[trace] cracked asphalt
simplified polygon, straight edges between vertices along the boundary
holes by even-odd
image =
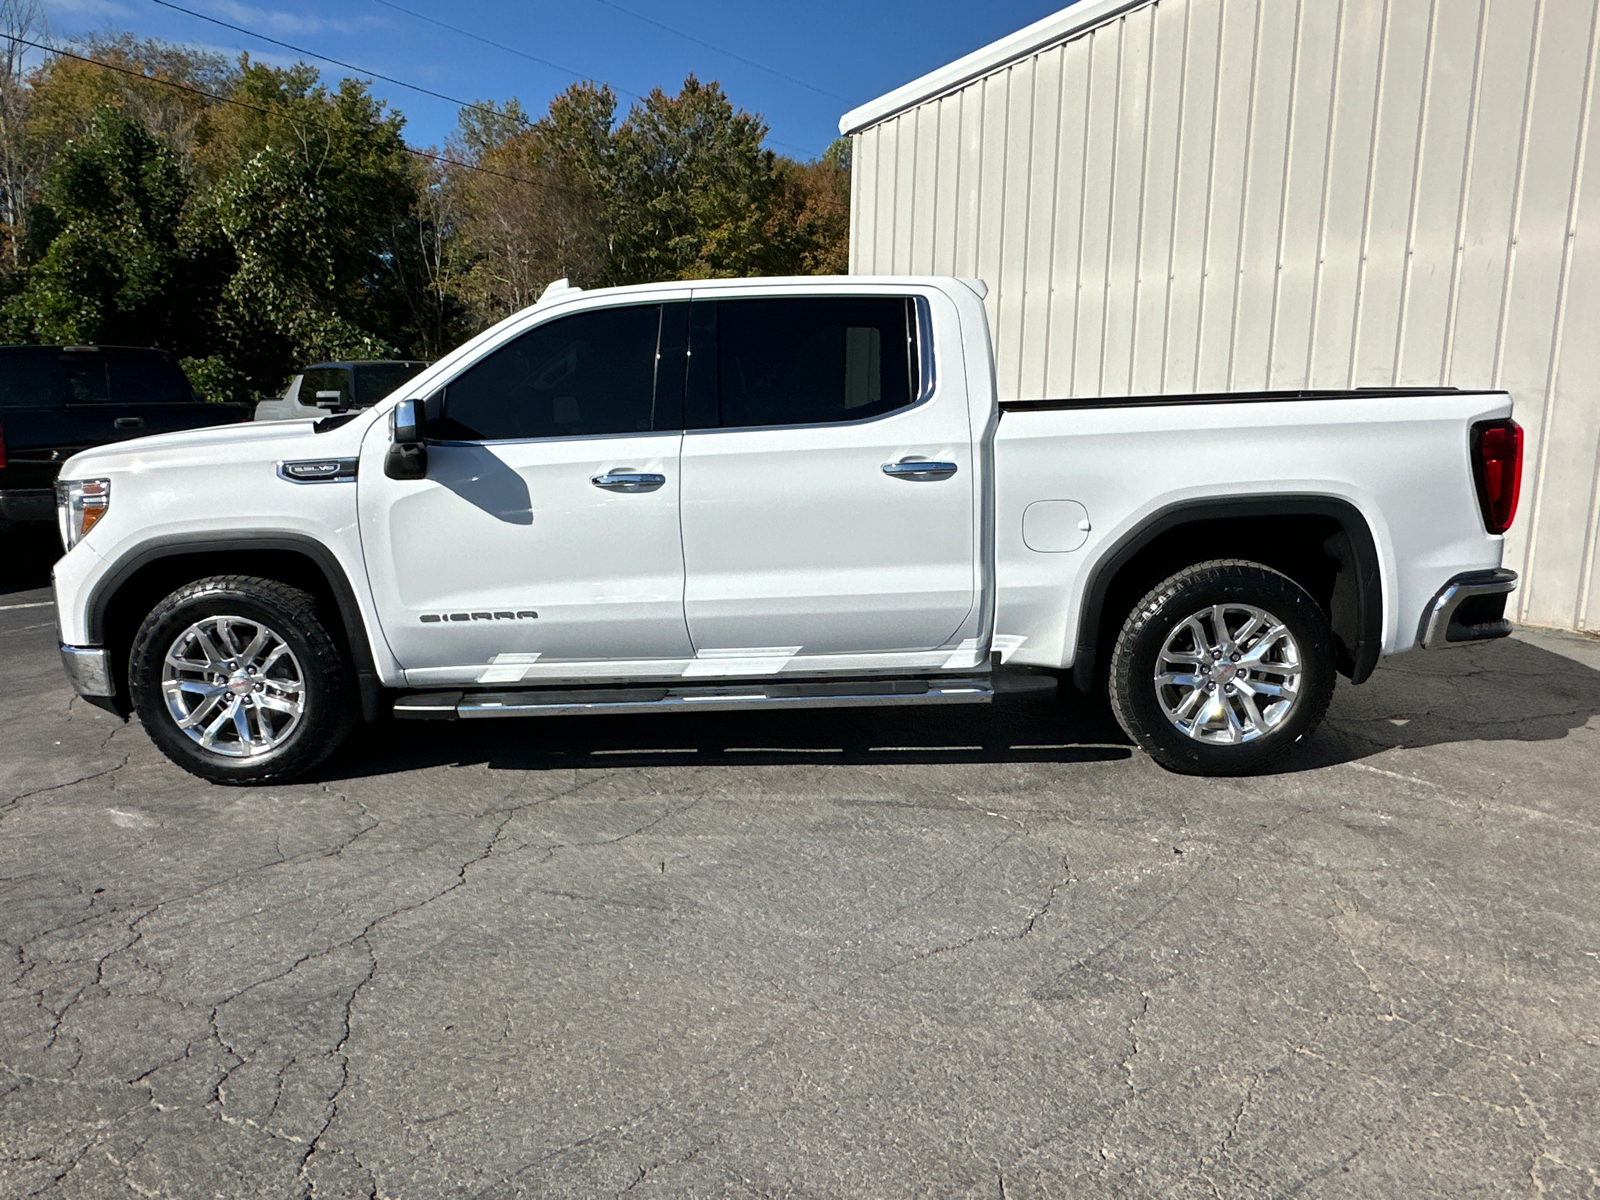
[[[68,1197],[1401,1197],[1600,1196],[1600,641],[1536,632],[1481,648],[1397,659],[1363,688],[1340,687],[1326,729],[1280,773],[1244,781],[1180,779],[1131,752],[1101,707],[1072,697],[1008,697],[992,709],[380,726],[308,783],[249,790],[208,786],[169,766],[140,731],[71,699],[37,567],[13,565],[0,595],[0,1090],[0,1195]]]

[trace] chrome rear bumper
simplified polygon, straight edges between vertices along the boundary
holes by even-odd
[[[1440,590],[1424,614],[1419,629],[1418,641],[1424,649],[1433,649],[1449,645],[1490,640],[1508,636],[1512,631],[1511,622],[1504,617],[1505,599],[1516,586],[1518,578],[1515,572],[1503,567],[1465,573],[1454,577]]]

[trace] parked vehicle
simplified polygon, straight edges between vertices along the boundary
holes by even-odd
[[[203,403],[172,356],[161,350],[104,346],[17,346],[0,346],[0,530],[12,523],[56,521],[54,486],[62,464],[81,449],[153,434],[246,421],[250,415],[245,406]]]
[[[1259,770],[1318,726],[1339,673],[1360,684],[1382,655],[1499,637],[1515,575],[1499,565],[1518,496],[1522,442],[1505,393],[1430,389],[997,402],[981,283],[942,278],[811,278],[657,284],[589,292],[561,286],[417,376],[406,396],[314,423],[171,434],[75,456],[62,483],[62,517],[73,547],[54,569],[64,664],[78,692],[118,711],[136,710],[158,746],[184,768],[214,781],[253,782],[302,774],[331,752],[361,716],[443,720],[543,715],[984,703],[995,694],[997,663],[1059,670],[1085,690],[1104,686],[1126,731],[1165,767],[1198,774]]]
[[[292,379],[283,397],[264,399],[257,404],[254,419],[258,421],[325,417],[331,412],[342,412],[369,406],[393,392],[429,365],[426,361],[370,360],[320,363],[310,365]]]

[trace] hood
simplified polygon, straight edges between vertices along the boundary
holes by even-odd
[[[362,437],[374,418],[370,409],[336,429],[320,434],[314,430],[315,418],[257,423],[251,422],[214,426],[136,438],[89,449],[72,457],[62,467],[61,478],[84,478],[103,473],[186,465],[273,462],[283,458],[331,457],[357,454]]]

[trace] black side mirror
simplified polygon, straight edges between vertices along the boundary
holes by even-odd
[[[385,473],[388,477],[399,480],[412,480],[425,478],[427,473],[427,453],[425,437],[425,404],[421,399],[407,399],[400,402],[393,411],[393,443],[386,457]]]

